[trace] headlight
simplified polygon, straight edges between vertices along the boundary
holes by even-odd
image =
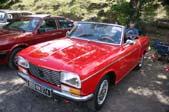
[[[18,56],[17,59],[17,64],[25,68],[29,68],[29,64],[27,60],[20,56]]]
[[[61,72],[61,82],[68,85],[78,88],[81,88],[81,83],[80,78],[77,74],[69,72]]]

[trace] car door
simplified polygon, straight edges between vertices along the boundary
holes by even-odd
[[[134,69],[134,68],[138,63],[140,58],[139,58],[141,50],[141,48],[139,44],[137,39],[133,41],[135,42],[132,44],[123,43],[121,47],[120,53],[121,57],[119,64],[119,73],[118,80],[120,80],[132,70]]]
[[[36,43],[43,42],[51,40],[60,38],[65,36],[66,34],[66,33],[59,29],[57,23],[56,24],[56,19],[54,18],[48,17],[50,18],[46,18],[43,20],[42,21],[38,29],[37,28],[37,32],[35,38],[34,37],[35,41],[34,42],[36,41]]]
[[[140,46],[137,39],[132,41],[135,42],[131,44],[125,43],[123,44],[124,52],[126,54],[126,58],[125,56],[127,67],[126,65],[126,70],[130,70],[137,65],[140,58],[141,47]]]

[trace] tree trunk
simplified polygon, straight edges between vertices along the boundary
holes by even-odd
[[[130,4],[132,11],[132,12],[130,16],[131,20],[137,20],[140,16],[141,2],[141,0],[130,0]]]

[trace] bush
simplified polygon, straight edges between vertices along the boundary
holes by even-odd
[[[132,10],[130,6],[129,2],[120,2],[122,3],[112,5],[111,11],[115,14],[113,15],[116,15],[117,22],[118,21],[122,24],[126,25],[130,19],[130,16],[132,12]]]

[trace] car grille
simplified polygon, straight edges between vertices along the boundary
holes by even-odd
[[[37,65],[30,64],[30,66],[29,70],[31,74],[40,79],[48,82],[56,85],[60,85],[60,72],[51,70],[36,66]]]

